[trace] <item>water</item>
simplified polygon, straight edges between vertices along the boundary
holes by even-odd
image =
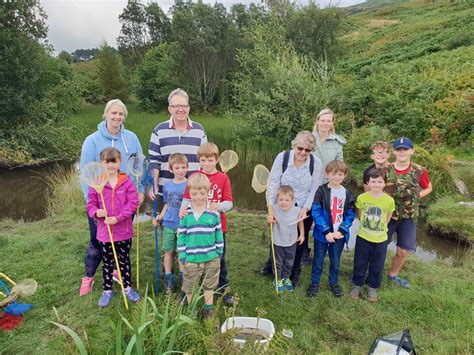
[[[9,218],[17,220],[32,221],[41,219],[46,216],[46,202],[51,192],[46,182],[46,176],[52,173],[57,165],[49,165],[40,167],[22,168],[10,170],[0,169],[0,197],[0,219]],[[265,193],[257,194],[251,187],[251,180],[255,163],[240,163],[228,173],[232,184],[235,208],[242,210],[257,210],[262,211],[266,210]],[[460,257],[466,248],[463,244],[453,240],[444,239],[431,234],[425,225],[419,223],[417,231],[417,249],[415,254],[425,261],[431,261],[437,258],[454,259]],[[358,224],[357,219],[352,227],[350,248],[353,248]],[[153,211],[152,204],[148,203],[142,210]],[[395,246],[392,242],[389,246],[389,250],[395,251]],[[267,167],[271,169],[271,162],[263,162]]]
[[[259,341],[266,340],[270,335],[270,333],[262,329],[252,328],[237,328],[236,331],[236,335],[235,333],[234,339],[239,340],[243,340],[247,341],[250,340]]]

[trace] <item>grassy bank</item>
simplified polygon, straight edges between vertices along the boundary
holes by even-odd
[[[285,328],[293,330],[294,338],[287,341],[285,346],[274,349],[276,353],[298,352],[307,353],[367,353],[375,336],[409,328],[419,353],[473,353],[472,335],[473,321],[469,314],[472,309],[474,265],[471,255],[462,266],[454,267],[442,262],[425,263],[410,256],[402,275],[411,281],[413,288],[408,290],[391,285],[384,280],[377,305],[363,300],[355,302],[345,297],[336,300],[324,285],[316,299],[310,299],[304,294],[310,278],[310,267],[303,269],[303,285],[293,293],[276,298],[271,286],[271,280],[258,276],[256,272],[268,254],[268,241],[262,237],[266,229],[263,215],[231,213],[229,217],[228,251],[227,256],[232,290],[240,296],[235,315],[256,316],[256,307],[264,309],[267,317],[273,321],[278,332]],[[110,321],[117,323],[121,314],[128,318],[136,317],[141,307],[132,304],[131,311],[125,311],[119,294],[109,308],[102,310],[96,305],[101,293],[101,274],[97,274],[97,283],[92,294],[81,298],[77,295],[84,267],[83,262],[85,249],[88,241],[88,229],[80,195],[68,200],[63,195],[69,191],[57,196],[57,203],[53,204],[54,216],[34,223],[19,223],[8,220],[0,221],[0,247],[2,254],[0,269],[17,280],[34,277],[40,283],[37,293],[26,300],[35,306],[26,314],[23,326],[10,333],[0,333],[0,353],[11,354],[37,353],[42,354],[75,352],[75,346],[70,338],[48,321],[55,321],[68,325],[82,338],[89,352],[100,354],[114,351],[115,340]],[[222,339],[215,336],[212,325],[200,326],[196,324],[185,329],[195,335],[197,327],[201,328],[199,345],[187,342],[185,337],[179,338],[174,349],[178,351],[194,350],[195,353],[224,351]],[[154,284],[154,246],[151,225],[141,224],[141,293],[145,293],[146,283]],[[348,277],[351,271],[352,252],[344,252],[341,268],[340,282],[347,294],[350,289]],[[151,340],[156,331],[151,324],[144,336]],[[154,300],[161,306],[165,303],[166,297],[162,293]],[[214,324],[224,322],[225,315],[222,309]],[[125,335],[127,343],[131,335]],[[133,247],[133,266],[135,252]]]

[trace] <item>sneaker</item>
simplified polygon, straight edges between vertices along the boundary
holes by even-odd
[[[129,287],[128,286],[125,290],[125,294],[128,299],[132,302],[137,302],[139,301],[141,297],[140,296],[133,288]]]
[[[112,275],[114,281],[120,284],[120,278],[117,270],[114,269]]]
[[[99,307],[104,308],[108,306],[114,297],[114,295],[112,291],[111,290],[109,291],[103,291],[102,295],[99,300],[98,303]]]
[[[392,276],[388,275],[389,280],[402,287],[406,288],[410,288],[410,284],[405,280],[397,275],[396,276]]]
[[[377,302],[377,290],[373,288],[369,287],[368,288],[368,301],[373,303]]]
[[[83,296],[91,292],[92,291],[92,287],[94,283],[94,277],[88,277],[86,276],[82,278],[82,281],[80,289],[80,296]]]
[[[232,294],[226,293],[223,297],[223,302],[225,305],[226,306],[230,307],[234,305],[234,298]]]
[[[164,285],[165,291],[173,291],[175,286],[175,280],[173,275],[171,274],[165,274],[165,280]]]
[[[320,285],[318,284],[311,284],[307,291],[307,295],[310,297],[314,297],[318,294]]]
[[[360,286],[356,286],[354,285],[350,293],[350,298],[354,300],[358,300],[360,296],[361,287]]]
[[[299,277],[294,277],[296,278],[290,278],[291,284],[292,282],[293,288],[294,288],[298,287],[301,283]]]
[[[284,283],[283,285],[283,280],[278,280],[277,288],[277,292],[281,293],[284,292],[285,288]],[[275,289],[275,281],[273,281],[273,286]]]
[[[294,288],[292,283],[290,279],[286,278],[285,280],[284,278],[284,284],[287,291],[294,291]]]
[[[332,293],[335,297],[341,297],[345,294],[344,293],[341,287],[337,284],[333,285],[329,285],[329,287]]]

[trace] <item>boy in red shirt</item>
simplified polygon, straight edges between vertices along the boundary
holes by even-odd
[[[409,283],[398,275],[408,256],[409,251],[414,251],[416,248],[416,223],[419,212],[419,207],[420,199],[428,195],[432,190],[432,185],[426,168],[411,162],[410,159],[414,152],[413,143],[409,138],[401,137],[394,141],[393,146],[393,153],[396,159],[394,163],[389,166],[388,173],[388,180],[385,189],[386,192],[394,198],[396,206],[390,222],[388,226],[388,239],[390,240],[395,231],[397,234],[397,250],[392,262],[392,264],[389,274],[389,279],[400,286],[410,288]]]
[[[212,183],[208,193],[209,210],[214,211],[219,211],[221,219],[222,229],[224,240],[224,251],[221,257],[220,273],[219,277],[218,290],[224,294],[223,300],[226,305],[232,305],[234,301],[233,296],[226,292],[229,282],[227,275],[227,270],[225,262],[226,245],[225,238],[226,240],[227,227],[226,212],[232,209],[233,205],[232,191],[230,181],[226,174],[217,170],[216,166],[218,162],[219,154],[219,148],[213,143],[206,143],[201,145],[197,153],[200,165],[200,169],[199,173],[206,175]],[[186,189],[180,211],[180,219],[186,214],[186,210],[190,202],[190,197],[188,189]]]

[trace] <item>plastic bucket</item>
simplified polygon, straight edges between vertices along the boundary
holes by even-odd
[[[221,327],[221,333],[224,333],[228,331],[235,330],[243,329],[248,330],[255,330],[260,331],[266,335],[263,339],[254,341],[266,349],[267,348],[275,333],[275,328],[273,324],[270,320],[264,318],[248,317],[231,317],[226,320]],[[237,337],[234,338],[234,343],[239,346],[243,347],[246,342],[246,339],[240,339]]]

